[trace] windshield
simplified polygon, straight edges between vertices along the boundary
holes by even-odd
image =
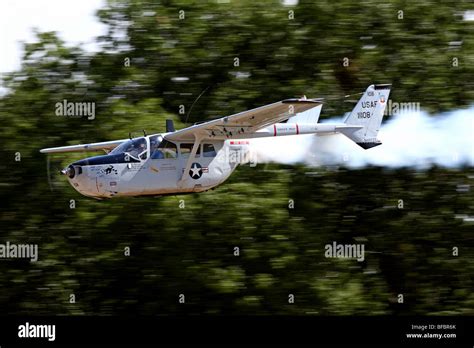
[[[110,152],[110,154],[128,153],[131,157],[143,159],[146,159],[147,143],[146,139],[142,137],[137,139],[130,140],[123,143]]]

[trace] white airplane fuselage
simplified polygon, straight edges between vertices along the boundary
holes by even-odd
[[[108,155],[92,157],[72,163],[64,172],[72,186],[81,194],[96,198],[108,198],[124,196],[137,196],[148,195],[155,196],[175,194],[181,194],[206,191],[221,184],[229,177],[239,164],[253,161],[251,145],[251,139],[243,137],[250,135],[242,135],[242,139],[220,140],[204,140],[199,144],[196,152],[189,164],[193,142],[170,142],[163,139],[166,134],[157,134],[132,140],[142,142],[145,150],[138,156],[128,156],[123,153],[113,151]],[[263,129],[252,134],[252,138],[307,134],[334,134],[339,132],[343,129],[352,129],[343,124],[334,125],[328,124],[293,124],[279,123]],[[160,147],[153,146],[153,138],[157,144],[166,142],[167,146],[160,151]],[[190,170],[186,170],[188,164]]]
[[[99,156],[75,162],[68,167],[73,167],[74,173],[68,172],[68,180],[75,189],[83,195],[98,198],[107,198],[123,196],[157,195],[180,194],[206,191],[224,182],[230,175],[239,163],[239,155],[233,154],[235,150],[229,141],[206,141],[201,144],[199,154],[193,158],[189,172],[184,173],[189,157],[189,146],[182,147],[180,143],[175,143],[176,147],[175,155],[169,155],[162,158],[153,158],[150,152],[149,137],[144,137],[147,142],[147,154],[145,159],[130,158],[119,161],[110,161],[107,157],[114,157],[111,155]]]

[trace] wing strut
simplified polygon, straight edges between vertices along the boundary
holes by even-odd
[[[203,136],[198,134],[194,134],[195,139],[193,147],[189,157],[187,161],[186,166],[183,172],[179,181],[178,182],[178,187],[182,187],[187,179],[187,176],[190,170],[191,166],[191,165],[195,159],[195,156],[198,149],[202,140]]]

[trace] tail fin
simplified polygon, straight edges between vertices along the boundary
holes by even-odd
[[[341,129],[341,132],[360,146],[365,149],[371,148],[381,144],[381,141],[376,138],[381,124],[390,91],[391,84],[380,84],[378,85],[371,85],[369,86],[352,111],[347,117],[344,122],[347,126],[360,126],[352,128]]]
[[[322,108],[322,104],[316,107],[315,107],[303,112],[289,118],[287,122],[288,123],[293,123],[310,124],[314,124],[318,123],[319,118]]]

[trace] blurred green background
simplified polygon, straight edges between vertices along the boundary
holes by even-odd
[[[291,7],[276,1],[171,1],[112,0],[96,15],[109,26],[109,33],[98,39],[101,49],[95,54],[67,46],[53,33],[37,33],[38,42],[26,45],[21,70],[7,75],[3,82],[10,92],[0,98],[1,135],[0,190],[0,242],[39,244],[39,261],[7,260],[0,261],[0,307],[2,314],[149,314],[153,315],[194,314],[274,314],[283,315],[474,314],[474,240],[472,166],[453,169],[433,167],[422,171],[411,168],[388,169],[373,167],[354,169],[259,164],[256,168],[240,167],[227,183],[208,193],[175,197],[114,199],[100,202],[80,196],[56,171],[83,154],[45,156],[39,153],[40,148],[126,138],[129,131],[163,132],[166,118],[174,118],[177,127],[237,112],[294,96],[327,97],[323,117],[341,115],[352,107],[341,97],[362,91],[371,83],[393,83],[392,100],[419,103],[423,109],[434,112],[457,109],[474,102],[474,22],[465,20],[464,11],[474,10],[472,1],[302,1]],[[63,100],[96,102],[96,120],[56,117],[54,104]],[[324,244],[337,243],[365,243],[365,262],[324,258]],[[178,294],[185,294],[186,304],[178,303]],[[124,247],[131,247],[131,256],[124,256]],[[295,303],[288,304],[288,294],[295,295]],[[404,295],[404,304],[397,303],[399,293]],[[235,247],[240,247],[240,256],[233,256]],[[70,303],[70,294],[75,294],[77,303]],[[70,209],[70,200],[75,199],[76,209]],[[459,256],[453,256],[453,247],[459,248]],[[289,200],[294,200],[294,209],[289,209]],[[14,161],[18,151],[22,161]]]

